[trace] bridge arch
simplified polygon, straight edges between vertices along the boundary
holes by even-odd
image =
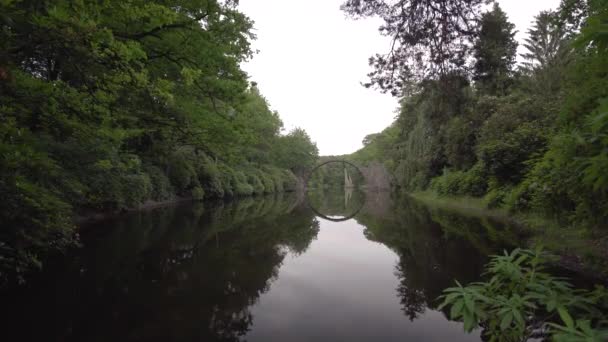
[[[346,216],[337,218],[326,215],[322,213],[316,208],[312,204],[308,194],[308,184],[313,174],[321,167],[329,164],[336,163],[352,166],[361,175],[363,179],[365,179],[365,175],[359,166],[347,160],[336,159],[332,160],[326,161],[317,165],[307,173],[304,179],[304,186],[305,196],[306,202],[310,209],[319,217],[332,222],[341,222],[349,220],[356,216],[362,209],[365,205],[365,197],[352,213]]]
[[[321,167],[332,163],[338,163],[347,164],[355,168],[360,175],[365,179],[365,175],[360,168],[360,167],[353,163],[345,160],[337,159],[335,160],[329,160],[317,165],[307,173],[304,179],[304,189],[307,190],[308,188],[308,184],[311,177],[314,173],[316,171]]]

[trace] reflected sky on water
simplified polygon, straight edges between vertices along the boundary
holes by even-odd
[[[22,341],[411,341],[478,341],[479,333],[465,334],[460,323],[449,321],[445,312],[437,311],[437,296],[456,279],[464,283],[477,280],[488,255],[513,244],[517,237],[509,234],[504,223],[485,218],[470,217],[429,208],[408,198],[391,198],[389,193],[350,194],[346,202],[343,193],[311,195],[308,203],[303,196],[291,194],[226,202],[184,204],[134,213],[89,224],[82,229],[83,246],[56,260],[26,286],[3,293],[3,319],[8,335]],[[343,222],[332,222],[317,216],[311,208],[311,197],[317,209],[328,215],[344,217],[363,204],[354,217]]]

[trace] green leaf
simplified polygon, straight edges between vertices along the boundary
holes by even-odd
[[[468,311],[472,312],[476,311],[474,309],[474,303],[472,299],[471,298],[470,294],[465,294],[464,297],[464,303]]]
[[[574,323],[572,318],[565,308],[563,307],[559,307],[557,310],[561,319],[565,323],[567,327],[572,328],[574,328]]]
[[[450,318],[452,319],[456,319],[462,315],[462,311],[464,304],[463,300],[461,299],[455,302],[450,311]]]
[[[474,318],[473,314],[466,314],[464,318],[464,328],[466,332],[471,332],[476,326],[475,318]]]
[[[501,319],[500,328],[501,330],[505,330],[511,325],[513,317],[513,313],[509,312]]]

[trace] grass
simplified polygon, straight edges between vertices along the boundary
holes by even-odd
[[[445,209],[468,216],[483,217],[493,217],[503,219],[509,219],[513,217],[504,209],[488,209],[485,205],[483,199],[471,197],[453,197],[441,196],[432,191],[426,191],[422,192],[409,193],[409,196],[431,207],[435,207]]]

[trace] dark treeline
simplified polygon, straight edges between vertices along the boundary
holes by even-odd
[[[20,274],[33,267],[41,266],[42,257],[50,251],[61,250],[75,242],[73,218],[76,214],[136,207],[147,201],[166,201],[178,197],[219,198],[295,190],[297,182],[296,174],[314,164],[318,156],[317,147],[301,128],[282,135],[282,121],[240,67],[240,63],[252,57],[253,22],[237,10],[237,1],[195,0],[153,1],[117,1],[19,0],[0,2],[0,192],[3,198],[0,202],[0,278]]]
[[[371,60],[373,68],[369,84],[399,96],[401,100],[398,115],[393,124],[380,133],[366,136],[363,148],[350,157],[362,163],[379,160],[395,175],[398,186],[409,192],[431,189],[440,195],[463,195],[483,198],[488,207],[531,212],[558,217],[567,224],[576,223],[583,227],[605,228],[608,220],[608,55],[605,29],[608,18],[608,2],[604,0],[563,0],[558,10],[541,12],[535,18],[525,40],[521,63],[517,63],[516,28],[497,4],[485,8],[480,1],[398,1],[406,8],[399,10],[382,1],[348,1],[343,8],[354,16],[380,15],[387,23],[380,31],[394,38],[395,46],[389,54],[377,56]],[[415,7],[421,13],[444,19],[433,21],[423,15],[406,16]]]

